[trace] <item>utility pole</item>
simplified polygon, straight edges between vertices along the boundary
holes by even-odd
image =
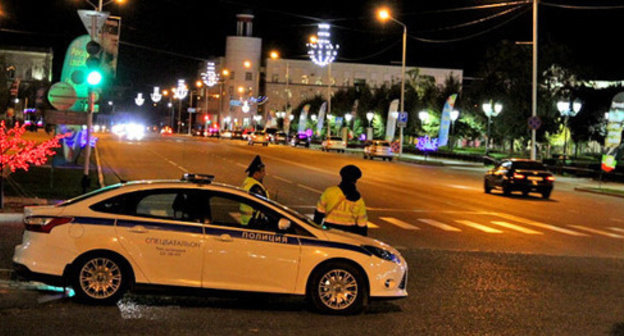
[[[537,117],[537,85],[538,43],[538,0],[533,0],[533,39],[532,80],[532,117]],[[536,160],[536,129],[533,128],[531,131],[531,142],[530,157],[532,160]]]

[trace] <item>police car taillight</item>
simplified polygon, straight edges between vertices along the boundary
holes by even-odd
[[[64,224],[71,223],[74,218],[72,217],[26,217],[24,220],[25,228],[27,231],[36,232],[46,233],[50,233],[53,228]]]

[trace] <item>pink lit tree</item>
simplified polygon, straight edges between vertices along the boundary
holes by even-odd
[[[47,162],[48,157],[55,154],[54,148],[60,147],[59,141],[69,134],[61,134],[40,143],[32,140],[27,140],[22,138],[26,130],[24,125],[15,124],[14,128],[7,128],[4,121],[0,121],[0,208],[4,207],[4,172],[6,167],[10,170],[9,174],[19,169],[27,171],[31,165],[39,166]]]

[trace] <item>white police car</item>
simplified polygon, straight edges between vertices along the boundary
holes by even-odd
[[[169,286],[236,291],[305,295],[317,310],[328,313],[347,314],[360,312],[371,298],[388,299],[406,297],[407,267],[405,260],[394,248],[377,240],[319,226],[304,216],[275,202],[232,186],[212,182],[213,176],[188,174],[181,180],[135,181],[106,187],[53,206],[35,206],[25,208],[25,230],[22,244],[16,246],[13,260],[15,269],[22,278],[41,281],[54,285],[71,285],[80,301],[106,304],[116,302],[126,290],[147,285]]]

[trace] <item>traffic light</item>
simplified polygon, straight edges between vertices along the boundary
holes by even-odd
[[[86,50],[89,56],[87,58],[85,63],[88,69],[87,79],[87,83],[91,86],[97,86],[101,84],[103,77],[101,69],[101,62],[99,56],[102,50],[101,46],[98,42],[91,40],[86,44]]]

